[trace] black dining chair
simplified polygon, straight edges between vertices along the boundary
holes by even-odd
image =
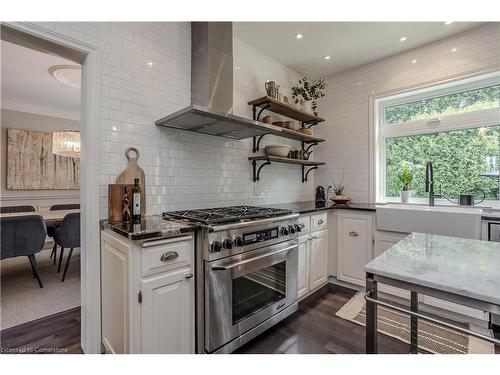
[[[28,216],[6,217],[0,217],[1,256],[1,260],[21,256],[27,256],[31,264],[33,275],[37,280],[41,289],[43,286],[36,262],[35,254],[41,251],[44,247],[46,234],[46,227],[44,219],[38,215],[30,215]]]
[[[8,206],[0,207],[0,213],[12,213],[31,212],[35,212],[35,208],[32,206],[26,205],[24,206]]]
[[[52,211],[63,210],[80,209],[80,204],[55,204],[57,205],[52,205],[49,210]],[[54,243],[52,251],[49,258],[53,258],[53,265],[57,264],[56,263],[57,253],[57,245],[54,240]],[[54,232],[57,225],[56,223],[56,226],[51,226],[47,227],[47,235],[52,238],[54,237]]]
[[[55,228],[54,235],[54,239],[57,245],[61,247],[61,250],[59,258],[58,273],[60,272],[65,248],[71,248],[67,258],[61,282],[64,282],[69,266],[74,248],[76,247],[80,247],[80,213],[70,213],[72,214],[67,214],[64,218],[61,226]]]

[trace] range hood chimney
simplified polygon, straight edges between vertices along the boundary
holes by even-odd
[[[191,105],[155,121],[156,125],[236,139],[243,139],[268,133],[270,128],[268,125],[242,117],[233,115],[233,35],[231,22],[191,22]]]

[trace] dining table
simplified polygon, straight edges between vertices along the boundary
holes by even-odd
[[[45,222],[47,227],[56,226],[57,223],[62,222],[64,218],[67,214],[74,213],[79,213],[81,209],[71,209],[67,210],[57,210],[49,211],[51,210],[46,210],[27,212],[3,213],[0,214],[0,217],[15,217],[37,215],[42,216]]]

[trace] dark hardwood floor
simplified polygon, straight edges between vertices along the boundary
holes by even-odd
[[[245,354],[285,353],[302,354],[323,354],[327,353],[348,354],[365,354],[365,328],[335,316],[335,314],[357,291],[332,285],[328,285],[299,303],[299,310],[294,314],[237,350],[236,353]],[[392,338],[382,335],[378,335],[378,347],[379,353],[391,354],[404,353],[409,353],[409,345]]]
[[[239,354],[253,353],[257,354],[280,353],[313,354],[329,353],[348,354],[365,354],[365,328],[345,320],[336,317],[335,313],[357,292],[337,286],[329,285],[302,301],[297,312],[259,336],[236,351]],[[80,342],[80,307],[7,329],[0,332],[0,345],[2,353],[81,353]],[[379,353],[391,354],[402,353],[409,354],[409,345],[390,337],[379,334],[378,339]],[[495,350],[500,354],[500,347]]]
[[[5,354],[27,353],[32,354],[50,354],[48,353],[62,354],[69,353],[74,354],[81,353],[80,340],[80,328],[81,322],[80,313],[80,306],[66,311],[45,317],[0,331],[0,353]]]

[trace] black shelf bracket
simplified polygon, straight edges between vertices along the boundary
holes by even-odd
[[[305,148],[305,152],[309,153],[309,150],[313,147],[318,145],[318,143],[317,142],[313,142],[311,143]],[[304,146],[303,147],[304,149]]]
[[[252,150],[254,154],[255,153],[260,150],[260,143],[262,139],[266,134],[261,134],[263,135],[253,137],[253,146]]]
[[[253,113],[253,119],[257,121],[260,121],[260,117],[262,113],[265,109],[269,108],[272,106],[268,103],[267,103],[263,105],[257,115],[257,108],[260,106],[256,106],[254,105],[252,109]]]
[[[260,173],[263,167],[267,165],[270,165],[271,163],[270,161],[266,161],[263,163],[257,168],[257,161],[255,160],[252,161],[253,171],[253,182],[256,182],[260,180]]]
[[[318,169],[318,166],[314,166],[310,168],[306,171],[305,170],[305,166],[302,166],[302,183],[307,182],[308,174],[313,170]]]
[[[302,127],[308,128],[308,129],[318,124],[318,122],[314,120],[315,121],[303,122],[302,123]]]

